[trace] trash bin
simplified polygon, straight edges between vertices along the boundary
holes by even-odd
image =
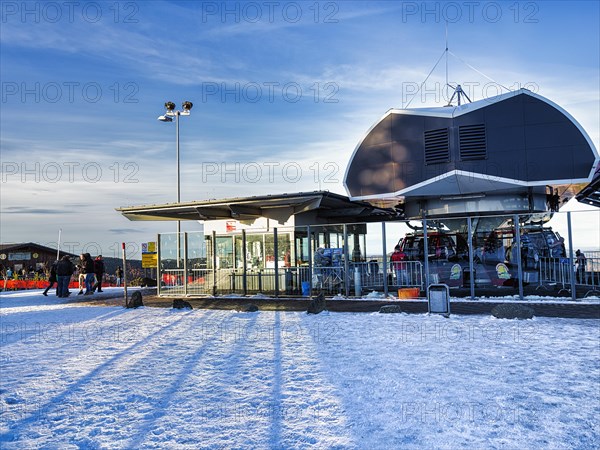
[[[428,312],[446,315],[450,315],[450,300],[449,287],[445,284],[430,284],[427,290],[428,304]]]

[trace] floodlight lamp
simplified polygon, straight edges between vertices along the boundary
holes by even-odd
[[[182,104],[182,106],[183,110],[188,112],[192,109],[193,105],[193,103],[189,101],[184,101]]]
[[[174,111],[175,107],[176,107],[175,103],[169,101],[165,103],[165,107],[168,113]]]
[[[157,120],[164,122],[172,122],[173,120],[172,118],[165,115],[162,115],[158,117]]]

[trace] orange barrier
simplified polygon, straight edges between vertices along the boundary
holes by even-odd
[[[0,288],[8,290],[17,290],[40,289],[44,289],[48,286],[49,282],[46,280],[14,280],[16,279],[7,280],[5,285],[3,280],[0,279]],[[78,281],[72,281],[68,284],[70,289],[78,289],[79,286]],[[114,286],[113,284],[103,282],[103,287],[107,287]],[[56,282],[53,287],[53,289],[56,288]]]
[[[7,289],[15,290],[38,289],[44,289],[48,285],[48,281],[44,280],[16,280],[12,279],[7,281],[5,285],[4,282],[0,282],[0,286]]]
[[[401,299],[410,299],[417,298],[419,297],[420,289],[418,288],[401,288],[399,289],[398,290],[398,298]]]
[[[162,281],[167,285],[173,286],[179,283],[184,283],[180,276],[176,275],[166,274],[162,274]],[[205,278],[203,277],[194,278],[193,276],[188,276],[188,284],[205,284]]]

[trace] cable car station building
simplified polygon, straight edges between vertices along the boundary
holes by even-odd
[[[592,177],[600,159],[592,140],[576,120],[552,101],[525,89],[467,104],[434,108],[390,110],[361,138],[347,166],[344,182],[348,197],[324,191],[117,208],[129,220],[191,220],[204,222],[204,232],[159,234],[159,295],[182,296],[235,294],[310,295],[317,289],[329,295],[360,296],[371,290],[396,293],[397,288],[412,288],[423,293],[433,283],[445,283],[462,296],[538,294],[580,296],[598,288],[598,262],[590,252],[585,265],[573,250],[571,213],[567,213],[568,233],[563,238],[544,225],[574,195],[580,202],[597,206],[597,178]],[[405,223],[411,230],[402,240],[403,262],[390,267],[386,233],[390,223]],[[380,248],[366,248],[367,224],[380,223]]]

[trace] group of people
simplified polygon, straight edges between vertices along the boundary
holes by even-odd
[[[6,271],[6,275],[7,279],[32,279],[38,276],[43,275],[43,270],[41,267],[36,270],[30,265],[27,271],[25,268],[16,269],[13,271],[12,267],[8,267]]]
[[[560,207],[560,196],[558,192],[558,188],[553,191],[552,187],[548,186],[549,192],[547,190],[546,197],[546,202],[549,210],[554,212],[558,212]]]
[[[105,270],[104,263],[102,260],[102,255],[97,256],[94,260],[88,252],[80,256],[80,263],[77,267],[79,272],[79,291],[78,295],[91,295],[96,289],[100,292],[102,292],[102,280]]]
[[[69,290],[69,285],[71,278],[76,272],[78,273],[79,289],[78,295],[92,295],[95,291],[102,292],[102,283],[105,271],[105,264],[100,254],[94,260],[88,252],[80,255],[78,264],[74,264],[69,255],[65,255],[50,267],[49,284],[42,294],[46,296],[55,283],[57,284],[56,293],[57,297],[64,298],[68,297],[71,293]],[[118,267],[116,272],[117,280],[117,286],[120,286],[123,273],[121,267]]]

